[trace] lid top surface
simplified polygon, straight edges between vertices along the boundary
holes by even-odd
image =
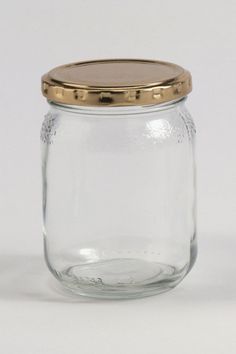
[[[161,61],[137,59],[105,59],[74,63],[61,66],[53,69],[43,76],[42,81],[42,91],[44,96],[53,101],[68,104],[97,106],[95,105],[139,105],[161,103],[177,99],[187,95],[191,90],[191,77],[190,73],[181,67],[175,64]]]
[[[109,61],[102,61],[83,63],[77,63],[53,69],[49,74],[51,79],[67,84],[78,85],[90,87],[125,87],[153,85],[154,84],[164,82],[172,79],[184,72],[184,69],[176,65],[162,62],[156,62],[141,60],[111,60]]]

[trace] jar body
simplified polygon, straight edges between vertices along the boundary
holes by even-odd
[[[196,257],[195,210],[195,200],[194,125],[183,100],[163,106],[102,108],[79,108],[50,104],[50,110],[44,120],[41,133],[43,168],[43,206],[45,257],[50,270],[66,287],[79,294],[97,297],[117,298],[145,296],[165,291],[177,285],[189,271]]]

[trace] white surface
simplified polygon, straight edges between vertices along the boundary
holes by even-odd
[[[22,0],[17,2],[6,1],[1,4],[0,23],[1,56],[0,107],[1,124],[0,135],[0,159],[1,163],[0,186],[1,237],[0,242],[0,352],[6,354],[38,354],[109,353],[146,354],[159,353],[236,354],[235,336],[236,294],[235,280],[236,268],[236,164],[235,158],[236,140],[235,91],[236,35],[235,26],[236,2],[232,0],[226,2],[214,0],[196,1],[180,0],[175,2],[168,0],[127,1],[103,0],[98,1],[38,1]],[[105,57],[128,57],[157,58],[175,62],[189,69],[193,76],[194,89],[189,98],[188,106],[196,122],[198,133],[197,155],[198,175],[198,225],[200,240],[199,258],[193,270],[182,284],[173,291],[159,296],[133,301],[116,302],[77,300],[59,293],[42,260],[41,213],[41,181],[39,139],[39,131],[43,115],[48,108],[40,93],[40,75],[57,65],[82,59]]]

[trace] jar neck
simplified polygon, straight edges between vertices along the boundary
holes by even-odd
[[[181,99],[164,103],[156,105],[134,106],[109,106],[105,107],[95,106],[83,106],[71,105],[63,104],[47,100],[51,107],[58,110],[67,111],[77,114],[102,115],[127,115],[136,114],[151,113],[155,111],[161,111],[173,109],[176,109],[176,107],[184,104],[187,98],[186,96]]]

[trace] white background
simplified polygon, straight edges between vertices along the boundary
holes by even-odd
[[[35,1],[29,0],[7,1],[1,3],[0,24],[0,103],[1,128],[0,133],[0,159],[1,163],[0,188],[0,352],[6,354],[93,354],[97,353],[152,354],[157,353],[236,354],[236,155],[235,72],[236,56],[236,0],[219,1],[163,0],[130,1],[100,0]],[[61,292],[44,265],[42,253],[41,218],[41,181],[39,135],[40,126],[48,105],[40,92],[40,76],[52,67],[77,60],[110,57],[126,57],[159,59],[175,62],[192,71],[194,89],[187,103],[197,125],[198,213],[199,257],[190,275],[174,291],[158,296],[139,300],[116,302],[75,299]]]

